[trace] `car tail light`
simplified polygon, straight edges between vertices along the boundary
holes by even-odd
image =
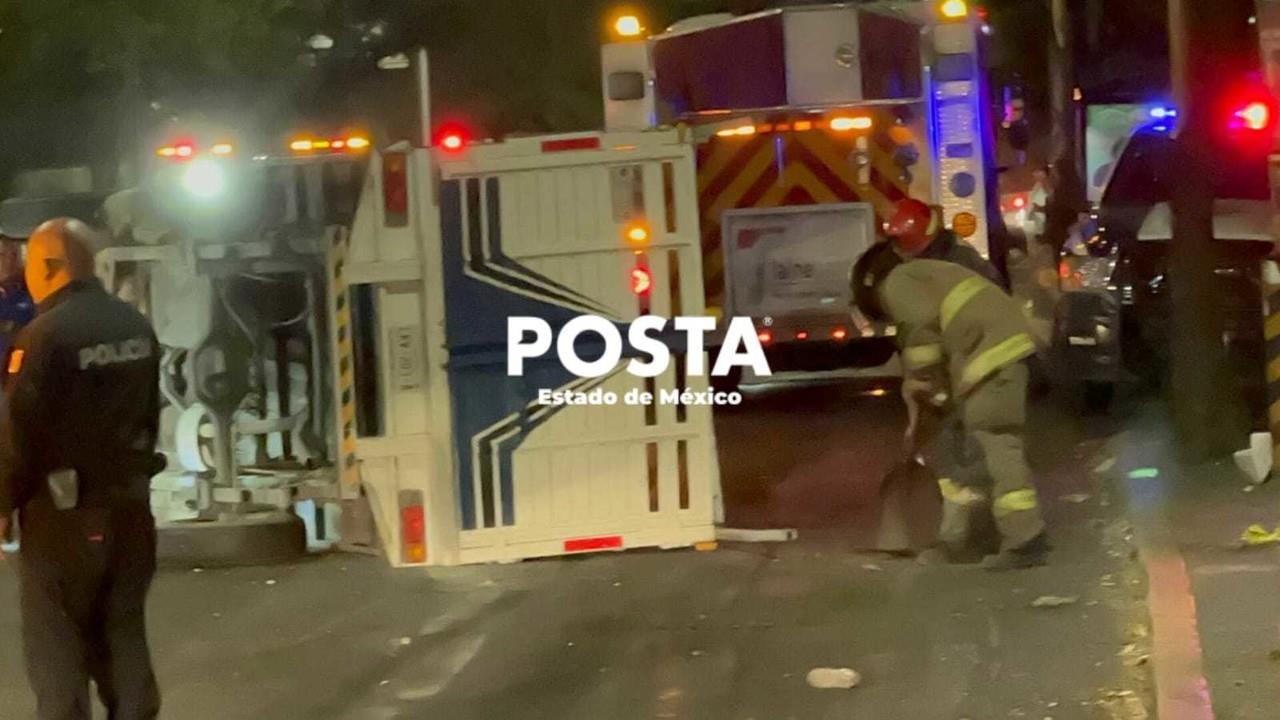
[[[401,523],[401,560],[407,564],[421,564],[426,562],[427,556],[425,510],[423,504],[423,495],[421,491],[409,490],[399,492]]]

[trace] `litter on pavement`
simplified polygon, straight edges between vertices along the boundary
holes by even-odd
[[[1078,596],[1065,596],[1045,595],[1037,598],[1031,603],[1031,607],[1036,608],[1052,608],[1075,604],[1079,600]]]
[[[861,681],[860,674],[849,668],[814,668],[807,673],[806,681],[811,687],[819,689],[850,689],[856,687]]]
[[[1280,543],[1280,526],[1274,531],[1268,531],[1263,525],[1255,524],[1248,527],[1242,535],[1241,542],[1246,546],[1262,546],[1276,543]]]
[[[1232,454],[1236,465],[1248,479],[1252,483],[1256,485],[1266,482],[1270,475],[1273,461],[1273,447],[1270,433],[1254,433],[1250,435],[1250,447]]]

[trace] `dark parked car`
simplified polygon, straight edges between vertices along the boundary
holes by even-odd
[[[1064,249],[1059,275],[1063,294],[1055,317],[1054,358],[1064,376],[1082,380],[1086,401],[1099,409],[1109,403],[1116,385],[1127,381],[1161,382],[1165,378],[1170,355],[1168,258],[1172,232],[1172,215],[1161,171],[1174,143],[1165,133],[1147,130],[1134,135],[1125,148],[1095,213],[1096,230]],[[1272,209],[1267,199],[1266,177],[1241,174],[1227,178],[1214,205],[1215,273],[1222,299],[1223,343],[1255,418],[1265,417],[1260,262],[1274,247],[1271,229]]]

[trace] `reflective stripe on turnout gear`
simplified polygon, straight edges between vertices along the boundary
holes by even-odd
[[[1019,333],[986,350],[970,361],[963,371],[961,383],[964,388],[972,388],[996,371],[1035,353],[1036,347],[1032,338],[1027,333]]]
[[[986,288],[993,287],[989,282],[980,277],[969,277],[959,283],[947,293],[943,300],[940,309],[940,328],[944,333],[951,322],[962,309],[979,293]]]
[[[1009,492],[997,497],[993,505],[993,514],[998,518],[1005,517],[1014,513],[1035,510],[1038,506],[1036,490],[1027,488]]]
[[[983,503],[986,499],[984,494],[971,488],[962,486],[949,478],[940,478],[937,482],[944,501],[957,505],[966,506],[971,506]]]
[[[909,369],[921,369],[939,363],[943,360],[943,347],[939,344],[931,344],[908,347],[902,351],[904,361]]]

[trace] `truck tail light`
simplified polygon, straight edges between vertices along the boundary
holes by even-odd
[[[651,272],[646,266],[638,265],[631,270],[631,291],[637,296],[642,297],[646,297],[651,294],[653,286],[653,281]]]
[[[383,158],[382,179],[386,225],[394,227],[404,227],[407,223],[408,207],[407,158],[406,153],[387,153]]]
[[[425,515],[422,491],[408,490],[399,492],[401,528],[401,560],[407,564],[425,564],[427,557]]]
[[[758,339],[762,344],[766,344],[770,343],[773,339],[773,335],[771,331],[766,330],[758,331]]]

